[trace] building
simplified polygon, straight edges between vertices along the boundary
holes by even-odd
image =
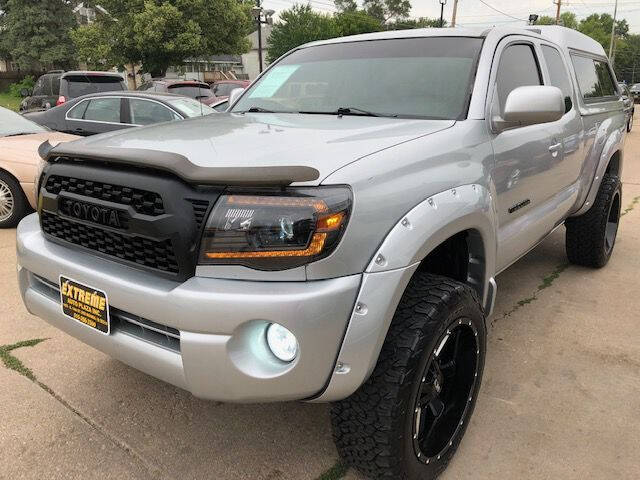
[[[254,80],[259,74],[260,70],[259,66],[258,39],[258,31],[256,30],[247,37],[251,43],[250,51],[242,55],[242,62],[245,72],[250,80]],[[268,64],[266,59],[267,49],[269,45],[269,39],[273,27],[267,24],[262,26],[262,44],[263,70]]]
[[[178,67],[172,67],[166,71],[166,77],[171,78],[183,78],[189,80],[198,80],[208,82],[224,79],[243,79],[247,78],[243,68],[242,58],[238,55],[215,55],[201,58],[185,60],[184,64]]]

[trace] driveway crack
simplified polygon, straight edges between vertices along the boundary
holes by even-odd
[[[27,340],[8,345],[0,346],[0,357],[5,367],[18,373],[26,377],[55,399],[63,406],[79,418],[85,423],[127,454],[136,462],[153,478],[166,480],[170,479],[156,466],[148,462],[132,447],[106,430],[100,425],[74,407],[46,384],[38,380],[33,372],[19,359],[10,353],[16,349],[35,346],[48,339],[42,338],[40,339]]]

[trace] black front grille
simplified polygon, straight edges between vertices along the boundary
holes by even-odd
[[[63,191],[88,197],[128,206],[132,206],[137,213],[153,216],[158,216],[164,214],[165,210],[162,198],[156,193],[144,190],[94,181],[90,181],[71,177],[56,175],[52,175],[48,177],[45,187],[47,191],[56,195]]]
[[[69,246],[80,246],[100,256],[144,270],[149,270],[172,280],[183,281],[194,275],[202,229],[207,214],[224,188],[191,186],[174,176],[161,172],[58,158],[44,168],[43,187],[40,192],[39,209],[42,230],[49,240]]]
[[[128,237],[124,235],[88,225],[72,222],[47,212],[43,211],[41,215],[41,223],[43,231],[47,234],[70,243],[81,246],[102,254],[118,258],[122,260],[156,270],[175,274],[179,272],[179,267],[170,240],[157,241],[136,237]]]
[[[204,222],[207,211],[209,206],[209,202],[207,200],[203,200],[189,199],[193,207],[194,215],[196,222],[197,227],[199,230]]]

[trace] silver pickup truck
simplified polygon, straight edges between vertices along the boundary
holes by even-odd
[[[234,92],[229,113],[93,137],[57,146],[41,145],[38,213],[24,219],[17,230],[18,276],[27,310],[78,339],[142,371],[205,398],[228,402],[310,401],[331,402],[334,437],[343,460],[371,478],[432,479],[449,463],[468,425],[480,387],[486,351],[486,320],[496,299],[496,277],[558,227],[566,226],[566,249],[570,262],[595,268],[605,266],[614,248],[620,213],[625,116],[617,83],[601,45],[581,34],[558,26],[535,29],[429,29],[368,34],[304,45],[283,56],[243,93]]]

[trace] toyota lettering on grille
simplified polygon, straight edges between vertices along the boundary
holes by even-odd
[[[63,214],[82,220],[110,227],[119,229],[123,228],[119,213],[117,210],[96,205],[75,200],[66,198],[60,198],[60,209]]]

